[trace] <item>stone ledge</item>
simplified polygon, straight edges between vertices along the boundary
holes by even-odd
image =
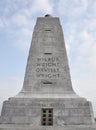
[[[21,125],[13,124],[15,125],[7,124],[5,125],[3,124],[0,125],[0,130],[96,130],[96,124],[92,125],[73,125],[59,126],[37,126],[25,125]]]

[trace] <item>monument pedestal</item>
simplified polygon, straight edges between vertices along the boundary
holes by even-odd
[[[75,95],[70,94],[70,95],[64,97],[64,95],[60,97],[60,96],[56,98],[52,98],[50,94],[50,98],[47,97],[48,95],[45,96],[48,98],[43,97],[44,98],[35,98],[27,97],[21,98],[19,97],[11,98],[7,101],[4,102],[3,107],[2,116],[0,120],[0,123],[7,124],[29,124],[33,125],[40,126],[42,125],[43,115],[42,110],[45,109],[45,110],[48,109],[53,111],[48,114],[50,115],[51,113],[52,118],[49,118],[52,121],[48,124],[50,125],[51,122],[53,126],[58,125],[56,126],[73,125],[77,125],[86,124],[86,125],[95,123],[94,122],[93,113],[91,103],[83,98],[81,98]],[[45,121],[48,116],[47,114],[47,117],[45,116]],[[41,97],[43,96],[39,96]]]

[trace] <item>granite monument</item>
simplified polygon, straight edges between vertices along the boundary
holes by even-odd
[[[10,98],[6,101],[3,103],[2,114],[1,112],[0,123],[3,124],[15,124],[20,125],[25,124],[38,127],[39,126],[55,126],[84,125],[90,125],[90,126],[94,124],[94,119],[92,107],[91,102],[87,101],[86,99],[79,96],[73,90],[70,76],[70,72],[68,62],[63,34],[62,28],[58,17],[53,17],[50,15],[45,15],[45,17],[41,17],[37,18],[37,21],[34,30],[31,45],[27,62],[26,70],[24,79],[24,83],[21,91],[15,96]]]

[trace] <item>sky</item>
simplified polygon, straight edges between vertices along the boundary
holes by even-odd
[[[59,17],[60,19],[64,34],[64,36],[67,52],[70,69],[71,76],[73,88],[74,90],[79,96],[84,97],[88,100],[92,102],[95,118],[96,116],[96,0],[0,0],[0,111],[2,107],[2,102],[10,97],[12,97],[16,95],[21,89],[22,88],[27,60],[30,45],[32,38],[32,34],[34,26],[36,22],[37,17],[44,17],[44,15],[49,14],[50,14],[54,17]]]

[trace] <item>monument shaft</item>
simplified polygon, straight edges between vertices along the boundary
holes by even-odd
[[[71,125],[78,125],[83,124],[87,125],[92,124],[94,123],[94,119],[93,114],[91,103],[84,98],[82,98],[75,94],[75,93],[72,88],[72,85],[70,75],[68,62],[63,35],[62,28],[59,21],[59,18],[56,18],[48,16],[43,18],[38,18],[34,29],[32,41],[29,53],[25,75],[23,87],[20,93],[13,97],[3,103],[3,107],[0,119],[0,123],[5,124],[29,124],[37,126],[46,125],[54,125],[58,126]]]
[[[71,94],[69,93],[73,94],[74,93],[72,89],[70,76],[69,71],[68,63],[67,59],[65,46],[63,36],[62,28],[59,21],[59,18],[46,17],[44,18],[38,18],[34,29],[33,35],[32,42],[29,55],[28,60],[25,77],[24,84],[22,92],[26,93],[26,91],[30,93],[32,93],[32,95],[37,94],[35,95],[41,94],[42,97],[42,93],[47,94]]]

